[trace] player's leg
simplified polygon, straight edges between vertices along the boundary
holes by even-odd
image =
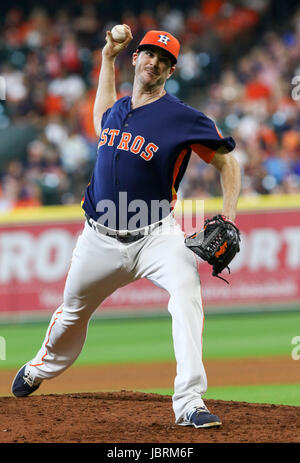
[[[73,252],[72,260],[65,286],[63,303],[54,313],[47,330],[42,346],[34,358],[28,362],[26,369],[30,370],[30,374],[36,383],[42,380],[52,378],[61,373],[74,362],[82,350],[86,337],[89,320],[95,310],[103,300],[111,294],[114,290],[130,281],[130,275],[122,266],[122,257],[119,247],[119,243],[114,239],[97,233],[86,224]]]
[[[172,330],[174,349],[177,365],[177,375],[175,379],[173,401],[173,406],[177,423],[181,420],[187,410],[195,406],[204,406],[202,397],[207,387],[207,379],[202,360],[202,335],[204,320],[204,316],[202,304],[200,283],[195,256],[184,244],[184,235],[179,226],[174,226],[168,235],[163,229],[156,235],[149,237],[149,243],[140,254],[137,270],[140,277],[145,277],[169,292],[170,296],[168,309],[172,317]]]

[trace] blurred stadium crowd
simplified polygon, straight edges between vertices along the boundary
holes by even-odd
[[[118,96],[130,95],[133,77],[131,55],[144,33],[151,28],[167,30],[179,38],[182,45],[180,58],[175,72],[167,84],[167,90],[213,118],[224,134],[230,133],[238,143],[234,153],[240,164],[243,176],[242,195],[300,192],[300,93],[292,82],[293,77],[300,75],[300,10],[295,8],[296,2],[291,2],[292,8],[285,8],[282,2],[276,2],[275,14],[273,0],[209,0],[182,2],[154,2],[150,9],[141,2],[130,1],[124,2],[78,1],[64,2],[62,7],[57,1],[51,2],[52,9],[29,2],[30,8],[25,9],[16,5],[7,7],[1,19],[0,64],[1,83],[5,82],[5,99],[0,100],[0,130],[2,142],[0,152],[0,212],[19,207],[46,204],[68,204],[80,202],[95,160],[97,140],[94,133],[92,119],[93,105],[101,62],[100,48],[105,44],[105,31],[118,23],[126,23],[132,28],[134,39],[129,48],[118,57],[116,73]],[[182,197],[199,197],[218,196],[221,192],[216,169],[200,161],[194,154],[178,194]],[[34,129],[34,134],[23,140],[17,137],[17,128]]]

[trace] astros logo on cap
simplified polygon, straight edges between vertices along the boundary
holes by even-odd
[[[179,55],[180,45],[179,41],[175,37],[169,33],[165,31],[161,31],[151,30],[146,33],[146,34],[139,44],[137,50],[140,50],[144,48],[148,45],[151,45],[159,47],[169,53],[174,65],[177,61],[178,55]]]
[[[158,42],[160,42],[166,45],[169,43],[167,42],[171,40],[170,39],[168,36],[160,34],[159,36],[160,38],[159,37]]]

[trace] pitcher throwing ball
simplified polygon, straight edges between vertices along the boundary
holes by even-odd
[[[222,136],[211,119],[166,92],[165,84],[174,72],[180,48],[178,40],[166,31],[148,31],[131,57],[135,73],[132,95],[117,100],[115,82],[115,60],[132,40],[131,29],[126,25],[126,39],[121,43],[114,41],[110,31],[106,35],[106,44],[102,51],[102,62],[94,108],[94,127],[99,140],[97,156],[91,180],[85,191],[82,205],[86,218],[84,229],[75,247],[66,281],[62,305],[54,313],[39,352],[18,371],[12,386],[12,393],[18,397],[27,396],[40,387],[42,381],[52,379],[71,366],[82,350],[86,337],[88,323],[97,307],[117,289],[140,278],[146,278],[169,293],[168,310],[172,318],[172,332],[177,369],[172,400],[176,424],[200,427],[221,426],[221,420],[207,409],[202,398],[207,388],[207,379],[202,360],[202,335],[204,318],[200,282],[195,254],[185,243],[185,234],[175,220],[172,212],[177,191],[193,150],[205,163],[211,163],[220,173],[223,195],[222,221],[234,224],[237,202],[240,189],[240,168],[231,153],[235,146],[233,138]]]

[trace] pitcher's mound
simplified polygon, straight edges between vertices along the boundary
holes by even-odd
[[[223,424],[218,428],[199,429],[175,425],[171,396],[125,391],[119,392],[35,395],[24,398],[0,397],[1,421],[0,442],[5,443],[81,443],[249,443],[259,443],[300,442],[300,418],[299,407],[207,400],[205,402],[211,412],[219,416]]]

